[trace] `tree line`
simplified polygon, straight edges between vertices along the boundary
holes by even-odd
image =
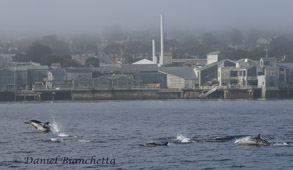
[[[80,64],[71,58],[71,54],[83,54],[91,51],[99,56],[104,56],[109,57],[114,56],[122,59],[123,63],[131,63],[142,58],[152,59],[152,49],[151,40],[155,38],[156,42],[157,55],[159,55],[160,44],[160,40],[158,36],[154,36],[149,33],[147,34],[140,33],[136,35],[139,37],[123,35],[121,32],[119,34],[109,33],[107,39],[96,36],[83,36],[75,37],[68,41],[59,40],[56,36],[47,36],[40,40],[34,42],[28,46],[25,50],[20,52],[14,57],[14,61],[31,61],[40,63],[43,65],[49,65],[52,63],[61,63],[61,67],[81,67]],[[257,60],[265,56],[281,58],[288,62],[293,62],[293,40],[291,36],[284,35],[274,36],[262,33],[258,31],[252,31],[244,35],[239,29],[234,29],[228,33],[216,33],[208,32],[201,34],[185,33],[181,35],[169,35],[165,40],[165,52],[171,52],[174,58],[205,58],[208,52],[219,51],[227,58],[234,60],[242,58],[248,58]],[[85,66],[99,66],[100,62],[98,58],[89,58],[86,62]]]

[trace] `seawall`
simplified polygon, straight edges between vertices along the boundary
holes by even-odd
[[[243,99],[272,98],[278,99],[279,98],[285,99],[288,98],[293,98],[293,89],[279,90],[273,90],[257,88],[255,89],[218,89],[209,94],[209,90],[197,89],[188,90],[168,89],[116,89],[96,90],[92,89],[90,90],[86,89],[82,90],[46,90],[28,91],[13,93],[15,92],[0,92],[0,101],[43,101],[66,100],[131,100],[162,99],[198,99],[205,94],[209,95],[204,95],[204,99]]]

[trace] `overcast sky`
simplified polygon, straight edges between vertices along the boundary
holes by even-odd
[[[293,30],[293,0],[0,0],[0,34],[13,35],[20,36],[24,34],[44,34],[95,33],[111,26],[119,26],[124,29],[129,30],[140,30],[155,29],[159,28],[159,16],[162,12],[165,16],[165,24],[166,29],[193,29],[206,30],[229,29],[235,28],[244,29],[257,28],[268,29]]]

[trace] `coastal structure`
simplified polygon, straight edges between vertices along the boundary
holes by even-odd
[[[235,61],[227,59],[218,51],[208,53],[206,58],[180,59],[174,59],[171,52],[165,51],[164,46],[164,17],[162,13],[160,16],[160,52],[156,53],[155,40],[152,40],[152,60],[146,59],[144,55],[137,61],[131,64],[122,64],[122,60],[117,61],[113,55],[115,64],[109,65],[103,65],[99,67],[79,68],[62,68],[60,63],[54,63],[50,66],[43,66],[38,63],[28,62],[12,62],[11,55],[0,55],[0,92],[10,95],[16,100],[18,95],[20,97],[32,96],[39,99],[54,99],[58,98],[65,99],[118,99],[122,96],[123,99],[145,98],[207,98],[211,97],[220,98],[266,98],[293,97],[293,68],[283,63],[277,63],[276,58],[265,57],[257,61],[246,58]],[[84,64],[86,58],[92,57],[99,58],[94,53],[91,55],[73,55],[72,58]]]
[[[145,95],[145,89],[150,98],[207,98],[211,97],[222,98],[266,98],[293,97],[293,67],[282,63],[277,63],[275,58],[263,58],[258,61],[247,59],[241,59],[236,61],[225,59],[205,65],[195,63],[190,65],[180,66],[159,66],[156,64],[120,64],[116,66],[108,66],[92,68],[58,68],[39,65],[35,63],[9,63],[14,67],[0,67],[0,88],[3,94],[7,92],[19,98],[23,96],[46,99],[50,99],[65,96],[70,99],[73,95],[75,99],[86,91],[91,91],[91,94],[96,92],[109,91],[112,97],[107,99],[115,99],[113,95],[117,97],[117,91],[123,92],[123,98],[127,98],[128,93],[134,96],[138,89],[141,96]],[[95,95],[97,99],[106,99],[98,97],[100,95]]]
[[[196,80],[197,80],[195,73],[193,69],[189,67],[160,67],[159,70],[160,73],[166,74],[167,78],[167,88],[172,89],[195,89]]]

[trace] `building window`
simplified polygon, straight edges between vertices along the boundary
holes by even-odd
[[[282,74],[280,74],[279,77],[279,81],[285,81],[285,76]]]
[[[272,87],[274,86],[274,82],[269,82],[269,86]]]
[[[230,77],[237,77],[238,76],[238,72],[236,71],[231,71],[230,73]]]
[[[255,77],[256,75],[257,70],[256,67],[253,67],[247,70],[247,76],[250,77]]]
[[[264,61],[264,65],[266,66],[270,65],[270,61]]]
[[[258,75],[264,75],[264,72],[258,72]]]

